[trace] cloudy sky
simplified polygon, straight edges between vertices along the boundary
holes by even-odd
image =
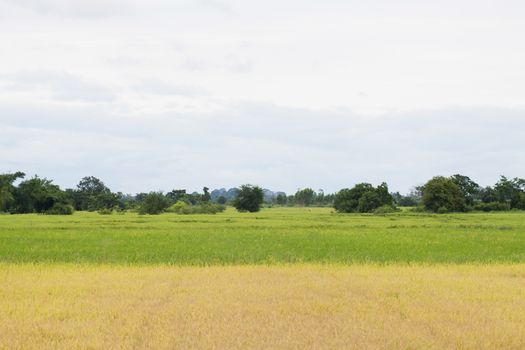
[[[228,187],[252,182],[271,189],[292,192],[299,187],[322,188],[330,192],[364,181],[375,183],[387,181],[391,189],[406,192],[434,175],[467,174],[484,186],[495,182],[500,174],[525,178],[525,3],[521,0],[358,0],[258,0],[0,0],[0,173],[19,170],[53,179],[63,187],[73,187],[82,176],[94,175],[105,181],[115,191],[130,192],[179,188]]]

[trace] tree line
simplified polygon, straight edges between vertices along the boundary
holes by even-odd
[[[161,192],[140,193],[133,195],[112,192],[100,179],[90,176],[82,178],[74,189],[62,189],[51,180],[35,176],[26,180],[23,172],[0,174],[0,212],[16,214],[23,213],[34,213],[62,215],[71,214],[75,211],[97,211],[102,214],[108,214],[114,211],[136,211],[142,214],[158,214],[166,211],[184,214],[221,212],[230,204],[242,212],[257,212],[262,205],[273,206],[320,206],[333,207],[339,213],[384,213],[396,211],[400,207],[413,207],[413,211],[426,211],[438,213],[452,212],[525,210],[525,180],[520,178],[509,179],[503,175],[494,186],[482,187],[467,176],[458,174],[448,177],[436,176],[406,195],[390,192],[385,182],[376,187],[368,183],[360,183],[332,194],[325,194],[322,189],[315,191],[310,188],[298,189],[296,193],[288,195],[283,192],[273,192],[258,186],[246,185],[230,189],[217,189],[212,191],[207,187],[203,187],[202,193],[195,192],[189,193],[184,189],[175,189],[165,193]]]

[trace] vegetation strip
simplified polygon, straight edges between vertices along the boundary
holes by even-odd
[[[221,265],[311,263],[345,264],[362,263],[487,263],[505,262],[525,263],[525,212],[449,214],[439,215],[405,212],[383,215],[337,214],[328,208],[272,208],[253,214],[243,214],[230,209],[219,215],[205,215],[183,216],[175,214],[164,214],[156,216],[141,216],[134,213],[106,215],[78,212],[71,216],[19,215],[0,216],[0,261],[15,263],[75,263],[139,265],[163,264],[184,265]]]

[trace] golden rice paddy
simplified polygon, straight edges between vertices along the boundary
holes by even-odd
[[[0,264],[0,349],[185,349],[204,348],[227,349],[273,349],[277,348],[304,349],[368,348],[379,349],[525,349],[525,265],[357,265],[345,266],[323,265],[202,267],[75,265],[12,264]]]

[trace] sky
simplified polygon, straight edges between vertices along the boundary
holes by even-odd
[[[377,184],[386,181],[392,191],[406,192],[436,175],[466,174],[482,185],[493,185],[501,175],[525,178],[525,2],[516,0],[366,0],[268,0],[264,1],[240,0],[0,0],[0,173],[22,170],[27,174],[49,178],[64,188],[73,188],[83,176],[99,176],[112,190],[130,193],[158,190],[232,187],[247,183],[292,193],[304,186],[331,192],[362,182]]]

